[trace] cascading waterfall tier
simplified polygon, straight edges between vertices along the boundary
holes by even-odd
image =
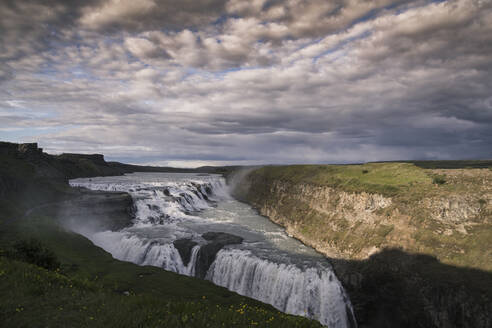
[[[315,318],[329,327],[350,327],[351,322],[349,316],[353,316],[352,310],[346,308],[347,298],[341,285],[332,271],[326,268],[316,268],[312,267],[302,269],[292,264],[281,264],[259,259],[248,251],[236,249],[226,249],[219,252],[214,263],[208,272],[207,278],[216,284],[225,287],[242,295],[250,297],[272,305],[283,312]],[[343,302],[339,301],[342,296]],[[346,313],[347,309],[351,313]]]
[[[326,260],[319,256],[313,258],[314,251],[308,250],[309,257],[296,249],[308,249],[296,241],[290,238],[278,227],[255,214],[247,206],[232,199],[229,195],[223,178],[217,175],[136,173],[118,177],[107,177],[71,180],[70,184],[75,187],[83,187],[93,190],[128,192],[132,197],[135,209],[135,216],[132,226],[119,231],[87,231],[80,227],[72,229],[84,235],[96,245],[111,253],[114,258],[142,265],[152,265],[187,276],[200,276],[238,293],[270,304],[283,312],[314,318],[329,327],[356,327],[352,307],[339,281]],[[212,245],[209,238],[203,238],[208,231],[224,231],[226,241],[228,234],[235,241],[230,243],[222,241]],[[178,240],[187,245],[189,258],[185,264],[174,244]],[[203,256],[215,257],[210,267],[203,268]],[[213,249],[213,254],[204,254],[205,249]],[[282,248],[289,245],[288,251]]]

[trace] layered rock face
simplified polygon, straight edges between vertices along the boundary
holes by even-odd
[[[386,247],[399,247],[406,251],[427,253],[435,256],[445,263],[468,266],[492,271],[492,257],[491,250],[471,240],[475,238],[485,242],[491,236],[492,190],[492,170],[474,170],[473,177],[463,180],[466,170],[450,172],[460,179],[460,188],[430,186],[414,194],[410,191],[401,195],[387,196],[375,193],[362,192],[348,192],[340,188],[279,180],[271,180],[266,183],[264,179],[253,172],[248,175],[241,188],[236,188],[236,196],[252,205],[273,221],[285,227],[288,233],[328,256],[333,257],[356,259],[363,259]],[[473,186],[474,190],[466,189],[467,184]],[[449,184],[454,183],[451,176]]]
[[[354,237],[363,231],[379,236],[394,228],[394,219],[389,223],[388,217],[380,215],[378,211],[389,207],[392,203],[391,199],[378,194],[358,193],[350,193],[333,189],[329,187],[322,187],[303,184],[295,185],[280,181],[275,181],[268,191],[272,196],[271,201],[265,198],[252,200],[252,204],[257,207],[261,214],[267,216],[273,221],[284,226],[289,234],[312,246],[319,251],[329,256],[334,257],[364,258],[378,250],[381,245],[381,240],[366,241],[364,246],[360,244],[360,240]],[[382,228],[385,232],[379,232]]]
[[[425,174],[443,176],[446,182],[443,186],[430,182],[426,184],[410,183],[389,195],[365,191],[361,186],[360,191],[348,190],[340,183],[340,187],[279,178],[279,173],[274,168],[249,173],[235,186],[235,196],[257,208],[260,213],[286,228],[288,233],[332,259],[337,275],[349,292],[361,327],[489,327],[492,323],[492,249],[492,169],[466,170],[430,170]]]
[[[115,192],[89,191],[80,189],[77,197],[55,205],[58,210],[58,217],[62,224],[73,230],[75,225],[84,226],[85,229],[90,229],[94,231],[100,231],[109,230],[116,231],[127,227],[131,225],[135,210],[131,196],[127,193]]]

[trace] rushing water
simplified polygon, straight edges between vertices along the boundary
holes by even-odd
[[[213,262],[206,272],[205,278],[238,293],[270,304],[284,312],[313,318],[330,327],[354,327],[352,306],[327,260],[312,249],[287,235],[282,228],[256,213],[251,207],[235,200],[230,197],[224,179],[217,175],[162,173],[134,173],[123,176],[79,179],[71,180],[70,185],[96,190],[128,192],[132,197],[135,209],[135,216],[132,226],[119,231],[90,231],[78,228],[79,232],[120,260],[129,261],[141,265],[152,265],[185,275],[196,276],[200,247],[208,243],[201,235],[207,232],[224,232],[242,237],[243,243],[235,245],[227,245],[218,252]],[[185,238],[197,243],[190,251],[190,261],[184,261],[172,242]]]

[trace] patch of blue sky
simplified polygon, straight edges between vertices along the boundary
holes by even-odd
[[[400,15],[408,11],[409,10],[420,7],[425,6],[430,4],[447,2],[449,0],[428,0],[423,3],[425,4],[420,3],[420,2],[412,4],[412,3],[399,6],[396,6],[395,15]]]
[[[212,24],[216,26],[221,26],[225,23],[230,19],[237,19],[241,17],[239,15],[229,14],[222,14],[224,15],[220,15]]]
[[[207,73],[202,70],[197,68],[189,67],[187,67],[184,69],[184,73],[180,80],[183,81],[187,79],[192,76],[197,75],[201,75],[205,73]]]
[[[235,72],[253,70],[261,69],[264,67],[258,66],[241,66],[237,67],[233,67],[218,71],[212,73],[212,76],[215,78],[222,79],[230,73],[234,73]]]
[[[372,19],[376,18],[379,13],[384,10],[390,10],[396,8],[404,3],[406,1],[398,1],[382,8],[373,9],[364,15],[353,21],[349,25],[338,32],[340,32],[343,30],[347,30],[356,25],[360,23],[368,21]],[[308,47],[320,43],[327,37],[325,36],[309,41],[305,43],[300,46],[295,50],[296,52]],[[342,7],[338,7],[333,10],[331,14],[336,14]],[[438,0],[441,1],[443,0]]]
[[[348,29],[360,23],[365,22],[377,18],[379,14],[385,11],[394,10],[394,14],[397,15],[401,14],[412,8],[420,6],[418,3],[413,5],[408,3],[408,1],[402,0],[400,1],[396,1],[388,5],[381,8],[376,8],[371,10],[367,13],[352,22],[347,28]],[[449,0],[427,0],[424,5],[431,3],[441,3]]]
[[[319,43],[325,39],[326,37],[327,36],[322,36],[324,37],[317,38],[313,40],[311,40],[303,44],[294,50],[294,52],[297,52],[304,49],[308,47]]]
[[[90,81],[97,81],[101,79],[92,74],[80,66],[76,66],[72,68],[71,67],[70,73],[67,78],[63,78],[62,80],[68,82],[70,82],[76,79],[82,79]]]
[[[364,22],[374,19],[382,10],[382,8],[377,8],[369,11],[369,12],[355,20],[350,24],[348,28],[349,28],[358,24]]]
[[[0,107],[0,119],[2,114],[19,117],[21,119],[49,119],[54,118],[58,115],[56,112],[52,111],[39,110],[35,110],[28,108],[16,106],[17,107],[13,107],[5,108]]]
[[[147,106],[152,106],[156,104],[157,104],[157,102],[153,100],[148,100],[149,99],[145,100],[142,100],[138,102],[140,103]]]
[[[24,142],[28,138],[37,137],[49,134],[58,133],[70,129],[74,127],[72,124],[68,126],[44,127],[20,127],[12,128],[13,127],[6,128],[0,128],[0,140],[5,140],[13,142]]]
[[[377,17],[381,12],[389,10],[396,9],[401,6],[405,4],[407,1],[403,0],[404,1],[397,1],[390,4],[386,6],[380,8],[376,8],[369,11],[369,12],[355,20],[347,27],[347,29],[352,27],[360,23],[366,22],[373,19],[377,18]],[[403,10],[405,9],[400,9]]]
[[[42,76],[45,75],[50,76],[55,75],[58,71],[56,68],[52,63],[48,62],[44,64],[43,64],[41,68],[37,73],[37,74]]]
[[[343,49],[349,44],[355,41],[363,39],[369,37],[372,33],[372,31],[368,30],[365,31],[357,35],[343,40],[333,47],[330,48],[313,57],[313,63],[317,63],[319,59],[331,54],[335,53]],[[336,59],[340,58],[339,56],[334,58],[336,58]]]
[[[117,45],[124,43],[124,36],[120,35],[113,35],[110,37],[107,36],[103,38],[103,43],[106,45],[112,45],[119,44]],[[136,35],[135,33],[134,35]]]
[[[341,59],[346,58],[348,52],[340,50],[340,51],[330,58],[327,58],[323,57],[321,61],[323,65],[324,64],[332,64],[336,62]],[[320,57],[316,62],[312,62],[315,64],[321,65],[319,62]]]
[[[127,57],[128,63],[137,63],[135,62],[143,63],[143,61],[139,58],[131,53],[130,51],[126,50],[125,52]]]
[[[185,81],[190,78],[197,77],[212,79],[220,79],[229,73],[243,70],[248,69],[255,69],[251,67],[244,68],[246,67],[233,67],[225,69],[226,70],[215,71],[203,69],[191,67],[183,67],[183,71],[184,73],[180,79],[180,83],[181,82]]]
[[[51,64],[45,64],[34,76],[41,79],[46,79],[51,81],[62,82],[72,82],[73,80],[77,80],[82,79],[90,81],[96,81],[100,80],[98,77],[92,74],[81,65],[74,66],[69,68],[64,71],[59,71],[56,67]]]
[[[240,71],[246,69],[243,67],[232,67],[214,73],[214,75],[219,76],[227,75],[228,73]]]

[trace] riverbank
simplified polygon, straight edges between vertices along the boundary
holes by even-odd
[[[321,327],[318,322],[299,317],[284,314],[265,304],[237,294],[204,280],[183,276],[157,268],[118,261],[84,237],[68,230],[57,220],[61,217],[69,217],[75,222],[91,217],[91,222],[101,228],[118,229],[128,224],[132,218],[132,211],[127,194],[115,193],[93,193],[69,187],[66,179],[77,176],[74,167],[84,164],[83,176],[95,176],[101,174],[101,167],[108,167],[97,156],[97,163],[85,157],[77,164],[66,164],[64,160],[43,153],[31,147],[24,151],[3,152],[0,158],[0,290],[0,322],[7,327],[42,327],[46,326],[57,327],[223,327]],[[117,176],[117,171],[107,172]]]
[[[288,237],[283,229],[266,218],[258,215],[250,206],[230,198],[223,178],[217,175],[209,175],[162,173],[135,173],[122,177],[105,177],[71,180],[69,184],[95,190],[114,190],[130,192],[137,210],[132,226],[122,231],[95,231],[83,226],[74,229],[111,254],[117,259],[141,265],[151,265],[182,274],[206,279],[238,293],[272,305],[279,310],[286,313],[306,316],[332,328],[355,327],[351,304],[327,260],[295,239]]]
[[[257,168],[248,173],[238,171],[239,182],[231,175],[228,180],[235,183],[235,196],[250,204],[273,221],[285,227],[288,233],[332,259],[338,276],[349,292],[360,326],[377,327],[488,327],[491,323],[492,298],[491,249],[491,182],[492,172],[488,169],[423,169],[411,163],[373,163],[362,165],[334,166],[307,165]],[[426,164],[438,168],[438,162]]]

